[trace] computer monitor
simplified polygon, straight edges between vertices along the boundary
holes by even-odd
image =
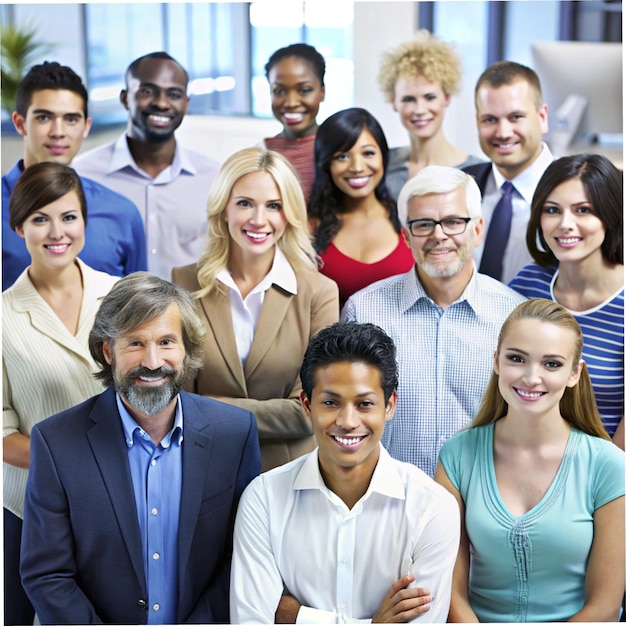
[[[548,105],[548,115],[550,130],[547,138],[549,142],[551,138],[561,143],[566,136],[566,143],[623,144],[622,55],[622,43],[556,41],[558,42],[536,42],[531,45],[533,68],[540,78],[544,100]],[[558,112],[570,119],[557,118]]]

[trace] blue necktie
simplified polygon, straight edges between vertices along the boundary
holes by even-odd
[[[479,272],[486,274],[498,280],[502,278],[503,260],[504,254],[509,238],[512,219],[512,199],[515,188],[511,182],[507,181],[502,184],[502,194],[494,209],[484,244],[483,251]]]

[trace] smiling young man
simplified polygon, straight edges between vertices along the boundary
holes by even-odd
[[[2,179],[2,290],[9,288],[31,261],[23,241],[10,226],[9,205],[11,192],[24,170],[34,164],[48,161],[70,165],[90,130],[92,121],[88,116],[88,94],[79,76],[70,68],[55,62],[45,62],[31,68],[19,84],[15,110],[11,117],[17,131],[23,138],[24,156]],[[88,208],[88,227],[85,233],[85,245],[79,257],[93,269],[119,276],[146,269],[146,254],[144,229],[136,206],[126,198],[91,179],[80,177]]]
[[[539,179],[554,157],[541,137],[548,131],[548,118],[547,105],[543,102],[539,78],[531,68],[509,61],[502,61],[489,66],[478,79],[475,90],[476,120],[481,148],[492,162],[465,167],[464,171],[475,177],[483,196],[482,209],[486,230],[483,245],[477,247],[475,255],[480,271],[507,283],[526,265],[532,262],[525,239],[532,198]],[[503,195],[502,185],[507,181],[513,185],[510,205],[506,209],[499,201]],[[501,224],[499,215],[505,216],[506,225],[504,232],[495,225],[493,233],[489,232],[494,224]],[[502,249],[493,240],[503,240]]]
[[[191,296],[183,289],[146,272],[139,272],[118,281],[100,305],[89,338],[90,353],[102,369],[97,375],[109,389],[77,406],[37,424],[31,432],[31,463],[26,492],[21,559],[22,582],[42,624],[142,624],[229,623],[228,591],[234,518],[240,494],[261,468],[256,420],[251,412],[181,390],[185,378],[200,365],[204,332]]]
[[[311,419],[318,444],[317,450],[260,476],[246,489],[237,514],[231,580],[231,618],[234,623],[269,623],[446,622],[449,607],[452,571],[459,544],[459,511],[452,499],[418,468],[393,460],[380,444],[385,423],[392,418],[396,403],[397,369],[393,340],[373,324],[336,323],[322,330],[313,338],[305,354],[300,373],[303,389],[300,397],[305,411]]]
[[[392,457],[416,465],[430,476],[434,475],[439,450],[442,444],[471,420],[491,374],[493,352],[502,323],[523,297],[496,280],[477,272],[472,255],[484,236],[480,192],[473,178],[459,169],[443,166],[428,166],[408,181],[401,190],[398,205],[399,214],[409,216],[401,232],[411,250],[415,264],[409,272],[377,282],[351,296],[342,310],[342,320],[374,323],[386,330],[395,342],[400,369],[398,393],[399,399],[394,418],[388,422],[382,441]]]
[[[204,251],[207,230],[206,203],[210,187],[219,167],[216,161],[202,154],[188,150],[175,140],[175,132],[184,119],[189,101],[187,94],[188,74],[178,62],[165,52],[154,52],[138,58],[129,65],[126,72],[126,87],[120,92],[120,101],[128,112],[126,132],[117,140],[89,151],[76,160],[76,171],[93,178],[133,200],[139,208],[145,226],[148,255],[148,270],[168,280],[173,267],[195,263]]]

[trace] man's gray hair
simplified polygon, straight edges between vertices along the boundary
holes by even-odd
[[[204,328],[196,310],[196,306],[189,293],[186,289],[146,272],[136,272],[119,280],[103,300],[97,313],[89,337],[89,348],[93,358],[103,369],[94,375],[108,387],[115,386],[111,365],[105,360],[103,346],[106,341],[111,350],[118,338],[131,332],[139,326],[163,314],[171,304],[177,304],[180,314],[185,352],[184,365],[187,372],[198,369],[202,363]]]
[[[415,176],[409,179],[402,188],[397,201],[398,213],[401,224],[405,225],[408,218],[408,204],[412,197],[433,194],[442,194],[451,192],[465,185],[466,202],[469,217],[482,217],[482,201],[480,189],[472,176],[456,168],[446,166],[432,165],[423,169]]]

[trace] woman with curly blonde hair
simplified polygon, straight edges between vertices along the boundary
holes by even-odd
[[[172,270],[172,280],[193,292],[198,304],[198,311],[206,328],[203,363],[194,380],[188,382],[187,389],[251,410],[257,420],[260,440],[263,471],[282,464],[314,449],[312,425],[301,407],[299,369],[310,338],[326,326],[339,320],[338,285],[318,272],[317,259],[308,230],[304,196],[295,170],[281,154],[256,147],[238,151],[226,160],[211,187],[207,211],[209,226],[207,251],[197,263]]]
[[[379,70],[378,81],[385,98],[399,114],[402,123],[409,133],[410,146],[391,149],[387,180],[387,184],[392,195],[396,200],[404,183],[427,165],[442,165],[461,168],[481,162],[479,158],[468,154],[451,144],[445,136],[442,125],[445,111],[452,95],[459,91],[462,72],[460,58],[451,46],[435,38],[429,31],[421,29],[415,38],[383,53]]]

